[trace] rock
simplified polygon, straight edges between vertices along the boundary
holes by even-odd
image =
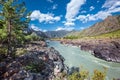
[[[28,45],[27,47],[28,51],[27,53],[20,56],[15,59],[7,59],[6,62],[1,62],[0,65],[0,79],[7,80],[54,80],[55,77],[61,77],[57,75],[54,74],[59,74],[59,75],[64,71],[68,72],[67,71],[66,66],[64,64],[64,58],[60,55],[58,51],[57,51],[53,48],[49,48],[45,47],[45,43],[43,42],[35,42],[33,43]],[[33,69],[26,68],[27,65],[29,67]]]
[[[83,39],[79,40],[62,40],[61,43],[64,44],[71,44],[77,46],[79,46],[81,50],[90,51],[90,53],[96,57],[97,57],[104,60],[109,61],[116,62],[120,62],[120,39],[112,39],[114,40],[106,39],[90,39],[86,40],[88,39],[84,40],[85,39],[81,40]]]
[[[120,50],[118,49],[118,45],[116,48],[116,45],[112,44],[108,44],[110,45],[102,45],[96,46],[96,48],[94,50],[94,56],[98,57],[99,58],[109,61],[118,62],[120,62]]]

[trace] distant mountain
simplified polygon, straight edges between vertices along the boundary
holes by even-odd
[[[71,31],[60,30],[58,31],[49,31],[45,32],[45,35],[50,38],[59,38],[63,37],[67,34],[71,32]]]
[[[48,38],[48,37],[44,32],[40,31],[36,31],[32,29],[31,28],[32,33],[34,33],[39,36],[44,38]]]
[[[39,30],[37,30],[37,31],[32,28],[28,28],[24,30],[24,33],[27,34],[34,34],[41,37],[46,38],[48,38],[48,36],[43,32]]]
[[[120,29],[120,15],[116,15],[118,16],[109,16],[104,20],[101,22],[99,22],[88,28],[84,30],[80,31],[74,32],[67,34],[67,36],[75,36],[82,37],[95,36],[108,33],[115,31]]]

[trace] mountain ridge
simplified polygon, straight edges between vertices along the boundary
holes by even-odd
[[[103,21],[99,22],[88,28],[81,31],[73,32],[66,35],[67,36],[73,36],[82,37],[86,37],[95,36],[107,33],[118,30],[120,29],[120,15],[116,15],[118,16],[109,16],[105,19]]]
[[[60,30],[58,31],[50,31],[44,32],[46,36],[47,35],[48,38],[61,38],[65,36],[67,34],[71,32],[72,31]]]

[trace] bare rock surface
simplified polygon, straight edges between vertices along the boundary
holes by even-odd
[[[53,80],[57,78],[58,76],[59,78],[62,77],[58,75],[61,75],[64,71],[67,74],[68,69],[64,63],[64,58],[60,55],[58,51],[57,51],[53,48],[48,48],[47,49],[46,44],[47,43],[43,42],[37,41],[39,42],[34,42],[31,44],[26,45],[26,48],[28,52],[14,59],[8,58],[4,61],[0,63],[0,80]],[[26,68],[28,67],[29,69]],[[30,68],[32,67],[33,69]],[[64,77],[63,80],[65,79]]]

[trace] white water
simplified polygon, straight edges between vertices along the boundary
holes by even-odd
[[[108,69],[107,72],[107,80],[112,80],[114,78],[120,78],[120,63],[108,62],[101,59],[99,59],[93,56],[93,54],[92,56],[90,52],[88,52],[80,50],[80,48],[73,46],[68,45],[70,46],[68,46],[61,44],[57,41],[50,41],[48,44],[49,47],[54,47],[58,52],[59,50],[59,52],[65,59],[65,64],[66,64],[70,67],[83,67],[83,69],[87,69],[91,74],[91,76],[93,72],[95,69],[102,70],[100,71],[104,70],[104,67]]]

